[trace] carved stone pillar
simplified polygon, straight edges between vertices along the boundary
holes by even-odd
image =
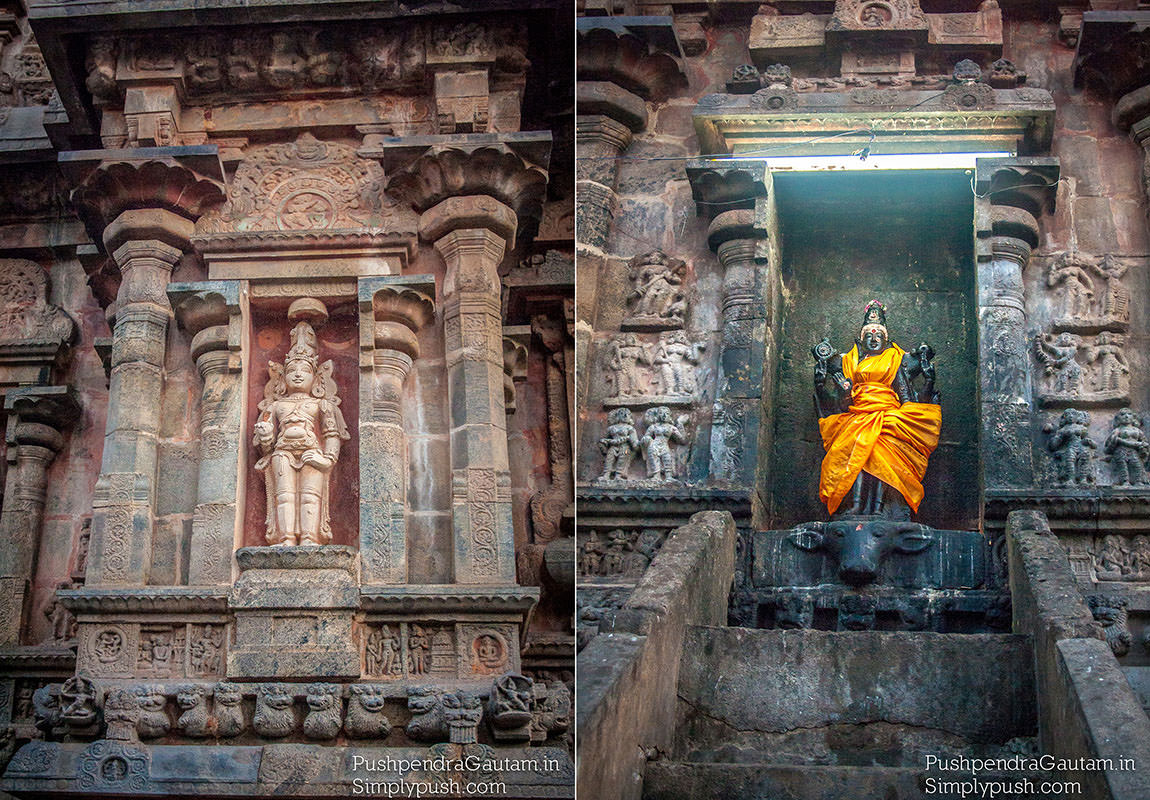
[[[219,180],[205,180],[170,157],[155,161],[147,154],[134,162],[132,151],[98,151],[94,154],[66,153],[60,157],[71,171],[86,162],[96,163],[72,198],[93,236],[102,242],[119,268],[121,279],[115,302],[109,310],[113,332],[108,412],[101,469],[93,497],[93,519],[87,583],[91,585],[145,585],[151,558],[158,439],[163,388],[167,325],[172,312],[166,290],[172,268],[187,248],[198,215],[223,197]],[[215,148],[171,148],[192,151],[188,156],[219,170],[214,174],[223,175]]]
[[[241,433],[243,426],[242,348],[244,336],[244,318],[247,296],[237,281],[171,284],[167,292],[180,324],[191,336],[191,352],[203,381],[201,400],[200,456],[195,513],[192,526],[188,579],[191,586],[224,586],[232,583],[232,555],[236,546],[238,476],[243,474],[246,451]]]
[[[27,617],[31,582],[35,572],[47,487],[47,470],[63,445],[63,434],[79,415],[79,405],[68,387],[28,387],[8,390],[3,405],[8,414],[7,447],[8,468],[4,490],[5,503],[0,518],[0,594],[5,612],[0,619],[0,646],[19,645],[20,634]]]
[[[977,169],[977,277],[981,394],[983,429],[982,433],[985,485],[989,490],[1029,485],[1034,479],[1031,447],[1030,360],[1022,275],[1039,240],[1039,219],[1053,200],[1058,173],[1057,160],[1048,158],[980,159]]]
[[[420,351],[416,333],[434,319],[434,279],[429,275],[359,279],[360,339],[360,546],[362,578],[364,584],[407,584],[408,577],[406,512],[408,459],[402,408],[404,384]]]
[[[455,548],[454,575],[456,583],[513,583],[515,579],[515,548],[512,518],[503,377],[501,286],[497,269],[507,246],[515,244],[516,216],[512,209],[490,196],[449,197],[423,213],[420,224],[421,237],[434,243],[447,265],[442,304],[451,419],[452,507]]]
[[[625,124],[605,114],[578,116],[576,126],[576,141],[579,154],[577,165],[576,223],[577,243],[601,250],[605,247],[618,202],[615,191],[618,168],[618,158],[630,143],[633,131],[641,130],[646,124],[646,110],[642,99],[608,83],[619,94],[631,98],[635,108],[626,113],[619,111],[618,115],[627,118],[631,125]],[[585,82],[579,85],[581,101],[586,87]]]

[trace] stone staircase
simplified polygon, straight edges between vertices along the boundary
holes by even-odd
[[[928,779],[958,781],[960,773],[926,770],[927,756],[983,758],[1035,753],[1036,705],[1031,637],[1011,634],[954,634],[927,632],[840,632],[692,626],[686,630],[679,667],[676,731],[670,753],[654,753],[645,770],[643,797],[647,800],[752,800],[845,800],[857,798],[895,800],[957,796],[931,790]],[[1012,773],[998,778],[1013,782],[1024,776]],[[993,780],[993,773],[979,773],[980,780]]]

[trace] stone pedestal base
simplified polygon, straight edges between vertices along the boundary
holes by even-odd
[[[355,578],[356,556],[354,548],[336,545],[314,547],[254,547],[237,550],[237,560],[242,573],[228,599],[235,621],[235,639],[227,661],[227,678],[247,680],[295,678],[360,678],[360,654],[353,638],[352,618],[359,604],[359,593]]]

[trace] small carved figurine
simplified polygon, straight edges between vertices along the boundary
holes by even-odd
[[[290,685],[273,684],[261,684],[258,691],[255,712],[251,723],[256,733],[269,738],[281,738],[290,734],[295,727],[294,698]]]
[[[361,739],[383,739],[391,732],[391,724],[384,712],[386,701],[381,686],[356,684],[350,687],[348,710],[343,728],[349,737]]]
[[[1104,444],[1104,450],[1108,455],[1113,471],[1115,485],[1136,485],[1145,483],[1145,461],[1150,452],[1150,444],[1144,432],[1142,419],[1129,409],[1121,409],[1114,417],[1111,431]]]
[[[670,396],[695,394],[697,384],[694,368],[699,363],[700,353],[706,346],[701,343],[691,345],[684,331],[676,331],[667,335],[657,348],[653,362],[659,369],[660,394]]]
[[[214,695],[215,700],[214,705],[216,734],[221,737],[228,738],[237,736],[246,729],[242,703],[243,698],[241,687],[237,684],[226,682],[216,683]]]
[[[53,643],[62,643],[76,639],[77,623],[75,618],[54,595],[44,611],[44,615],[51,622],[52,630],[51,635]],[[57,590],[73,589],[73,585],[69,580],[57,584]]]
[[[683,261],[671,258],[659,250],[632,258],[629,265],[634,286],[627,300],[634,317],[652,319],[673,324],[682,324],[687,302],[681,286],[687,269]]]
[[[618,481],[627,480],[629,469],[633,459],[640,446],[640,441],[633,422],[632,412],[625,408],[616,408],[609,412],[607,433],[599,442],[600,451],[604,454],[604,468],[599,481]]]
[[[642,396],[647,393],[649,379],[641,365],[649,365],[651,361],[647,348],[635,334],[622,334],[609,345],[607,364],[612,373],[615,396],[620,397]]]
[[[408,637],[408,671],[411,676],[427,674],[428,664],[428,655],[430,648],[430,639],[423,627],[413,623],[409,628]]]
[[[392,676],[401,674],[400,653],[401,649],[399,635],[386,623],[372,630],[367,639],[366,654],[366,660],[367,672],[372,675],[385,676]]]
[[[1049,436],[1046,447],[1053,455],[1057,468],[1058,481],[1063,484],[1080,484],[1093,483],[1095,479],[1093,464],[1094,452],[1096,445],[1090,437],[1089,428],[1089,417],[1086,412],[1074,409],[1066,409],[1060,416],[1057,426],[1049,422],[1042,428]]]
[[[204,738],[213,735],[213,721],[209,715],[207,703],[208,686],[190,684],[178,687],[176,701],[182,712],[177,721],[177,727],[187,736],[193,738]]]
[[[78,738],[91,738],[97,735],[100,727],[100,711],[97,703],[98,691],[94,683],[84,675],[73,675],[60,686],[59,693],[60,719],[67,727],[69,734]]]
[[[1111,392],[1120,391],[1125,377],[1131,372],[1123,351],[1125,337],[1108,331],[1098,333],[1096,344],[1088,349],[1087,358],[1088,363],[1099,362],[1097,379],[1094,387],[1100,392]]]
[[[673,422],[670,407],[661,406],[649,409],[645,412],[644,419],[647,425],[644,435],[640,441],[640,445],[646,460],[648,479],[653,481],[668,482],[675,480],[676,464],[675,456],[671,448],[672,443],[687,443],[686,427],[688,419],[687,415],[681,415]]]
[[[265,388],[265,396],[259,405],[260,415],[254,427],[254,443],[261,455],[254,468],[264,473],[267,493],[266,540],[272,546],[326,545],[331,539],[329,512],[330,474],[339,457],[340,442],[350,437],[340,409],[336,385],[332,377],[334,366],[330,360],[319,365],[316,334],[308,322],[299,322],[291,332],[292,344],[282,365],[269,361],[269,380]]]
[[[158,738],[166,735],[171,730],[171,722],[166,711],[167,699],[161,686],[143,685],[135,688],[136,698],[140,711],[137,723],[137,730],[141,738],[146,739]]]
[[[303,732],[309,739],[332,739],[337,735],[342,724],[342,704],[339,685],[316,683],[308,686],[306,700],[308,711],[303,723]]]
[[[1038,334],[1034,341],[1036,358],[1045,366],[1044,373],[1054,377],[1054,391],[1061,393],[1075,394],[1081,389],[1082,369],[1076,359],[1081,340],[1079,336],[1064,331],[1055,338],[1052,334]]]

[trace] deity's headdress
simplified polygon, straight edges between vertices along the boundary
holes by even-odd
[[[874,298],[865,306],[863,319],[860,331],[872,326],[880,326],[885,334],[886,331],[886,306],[880,301]]]
[[[306,322],[299,322],[290,333],[292,344],[285,357],[285,364],[299,360],[303,360],[310,364],[314,372],[318,371],[318,344],[315,332],[311,325]]]

